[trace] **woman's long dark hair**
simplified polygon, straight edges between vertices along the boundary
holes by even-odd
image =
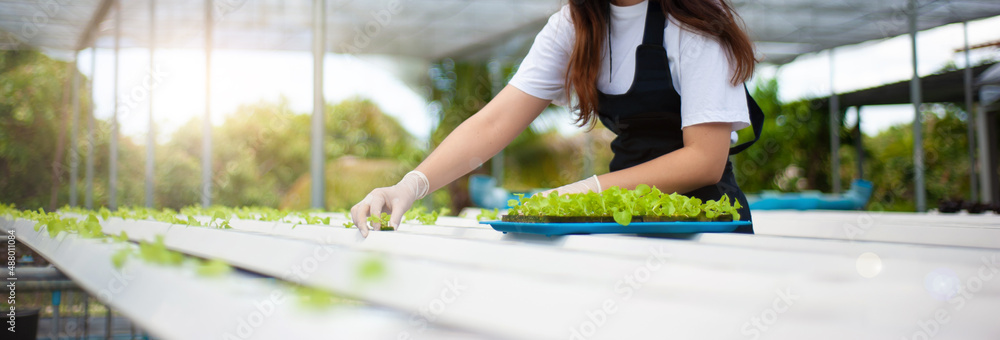
[[[610,0],[570,0],[570,10],[575,30],[575,41],[568,65],[565,87],[577,93],[579,111],[576,122],[579,126],[587,126],[595,121],[598,106],[596,83],[610,19]],[[688,29],[716,38],[728,52],[729,61],[733,71],[730,80],[734,86],[747,81],[752,75],[757,61],[752,41],[742,27],[742,21],[728,0],[647,0],[660,2],[664,11],[682,23]]]

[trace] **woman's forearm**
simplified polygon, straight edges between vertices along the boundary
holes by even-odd
[[[480,111],[458,126],[416,169],[427,176],[430,186],[430,193],[477,168],[504,148],[534,120],[550,102],[527,94],[511,86],[507,86]]]
[[[728,158],[730,123],[708,123],[689,127],[684,130],[684,147],[641,164],[628,168],[598,176],[602,190],[615,186],[631,189],[640,184],[655,186],[663,192],[672,192],[685,193],[709,185],[717,183],[721,178]]]
[[[702,157],[692,150],[683,148],[644,163],[625,169],[597,176],[603,190],[616,186],[628,189],[633,189],[640,184],[655,186],[664,192],[670,192],[685,193],[718,182],[721,176],[715,178],[714,171],[707,170],[705,166],[697,166],[698,162],[703,164]]]
[[[463,122],[452,132],[445,139],[416,169],[427,176],[430,186],[430,192],[434,191],[475,169],[488,159],[494,156],[503,148],[501,132],[488,126],[483,118],[480,112]]]

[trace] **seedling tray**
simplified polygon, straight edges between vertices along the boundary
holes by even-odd
[[[489,224],[493,229],[506,233],[511,232],[537,234],[550,236],[557,235],[580,234],[677,234],[700,233],[714,233],[733,232],[738,226],[751,225],[750,221],[707,222],[693,221],[647,222],[633,222],[626,226],[613,222],[576,222],[554,223],[539,223],[492,221],[482,221],[481,224]]]
[[[501,215],[501,222],[538,223],[612,223],[616,222],[612,216],[537,216],[515,215]],[[681,218],[670,216],[632,216],[630,223],[643,222],[675,222],[679,221],[690,222],[732,222],[732,215],[719,216],[712,220],[703,215],[698,217],[688,218]]]

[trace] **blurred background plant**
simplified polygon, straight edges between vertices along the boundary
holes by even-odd
[[[747,192],[770,190],[797,192],[811,190],[830,192],[830,135],[828,110],[820,100],[805,100],[783,103],[777,99],[778,83],[772,78],[757,81],[753,96],[766,114],[763,134],[759,142],[744,152],[732,157],[740,187]],[[927,194],[928,202],[963,198],[970,190],[965,113],[955,104],[929,104],[924,106],[924,139]],[[904,123],[870,136],[862,134],[863,166],[864,179],[874,182],[874,191],[867,208],[873,210],[912,211],[916,209],[912,185],[914,176],[912,123]],[[839,130],[840,148],[837,153],[840,160],[839,175],[846,191],[849,182],[858,177],[856,144],[859,133],[856,126],[841,126]],[[752,139],[752,131],[745,129],[739,132],[741,142]],[[839,121],[845,122],[845,114],[841,113]]]
[[[501,186],[516,191],[527,191],[533,188],[558,186],[584,178],[596,171],[585,166],[585,152],[588,147],[592,150],[595,161],[591,164],[607,164],[611,158],[611,152],[608,146],[614,134],[602,127],[570,137],[565,137],[553,128],[549,128],[544,124],[533,124],[513,140],[504,151],[503,178],[498,182]],[[495,64],[491,66],[489,62],[454,62],[448,58],[431,67],[432,103],[437,117],[437,123],[431,135],[432,146],[440,144],[457,126],[477,112],[492,98],[494,92],[507,83],[516,70],[512,64],[507,65]],[[448,204],[453,212],[472,205],[468,192],[468,174],[439,191],[434,199],[435,205]],[[570,113],[555,106],[551,106],[539,116],[538,121],[558,119],[571,120]],[[491,174],[495,158],[483,161],[483,165],[469,174]],[[596,173],[608,172],[606,166],[600,166]],[[494,84],[494,76],[499,76],[498,84]],[[496,68],[491,74],[490,66]]]

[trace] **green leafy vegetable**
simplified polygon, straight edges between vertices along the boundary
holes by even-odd
[[[387,272],[385,265],[382,259],[377,257],[369,257],[360,262],[357,267],[357,277],[362,281],[374,281],[383,278]]]
[[[435,224],[440,214],[436,211],[433,212],[428,214],[423,214],[417,217],[417,221],[421,224],[426,225],[430,225]]]
[[[112,239],[119,242],[126,242],[129,240],[128,237],[127,233],[124,231],[123,231],[117,236],[112,236]]]
[[[380,216],[368,216],[367,220],[373,228],[377,223],[380,227],[380,230],[392,230],[392,228],[389,224],[390,219],[390,215],[384,212],[382,212]]]
[[[424,225],[431,225],[435,224],[439,216],[444,216],[451,212],[449,208],[442,208],[438,211],[426,212],[426,208],[422,206],[418,206],[407,211],[404,215],[403,220],[408,223],[413,223],[415,222]]]
[[[211,259],[209,260],[200,262],[197,269],[197,273],[202,276],[212,277],[225,275],[231,272],[232,268],[224,261],[217,259]]]
[[[632,219],[632,215],[627,211],[623,210],[619,210],[613,213],[613,217],[616,222],[617,223],[626,226],[630,224]]]
[[[112,212],[104,208],[96,212],[78,208],[63,207],[59,210],[64,213],[73,213],[82,217],[65,217],[59,213],[48,213],[41,209],[37,211],[19,211],[12,205],[0,204],[0,215],[37,221],[33,230],[40,231],[43,227],[50,237],[55,238],[61,233],[72,234],[80,237],[100,239],[127,244],[129,237],[125,230],[116,235],[105,235],[100,222],[115,217],[126,219],[150,219],[175,224],[201,225],[189,214],[186,220],[180,220],[176,211],[165,209],[159,211],[143,208],[122,209]],[[153,242],[139,242],[138,249],[133,246],[122,247],[112,254],[111,261],[115,268],[120,269],[134,256],[150,263],[172,266],[178,266],[191,259],[181,253],[167,249],[162,235],[158,235]],[[227,272],[228,265],[218,260],[199,263],[198,272],[203,274],[220,275]],[[223,213],[213,213],[213,222],[220,228],[229,228],[229,218],[219,219],[227,215]]]
[[[689,197],[675,193],[666,194],[655,187],[640,184],[633,190],[627,190],[616,186],[599,193],[592,192],[562,195],[557,192],[553,192],[547,195],[535,195],[527,198],[518,193],[519,200],[508,200],[508,216],[578,217],[609,218],[626,227],[636,217],[655,220],[674,221],[718,221],[739,220],[740,216],[737,210],[743,207],[738,201],[731,202],[727,195],[723,195],[718,201],[712,200],[703,203],[701,199]]]
[[[164,265],[178,265],[182,263],[185,257],[180,253],[168,250],[164,242],[162,235],[157,235],[153,242],[141,242],[139,246],[139,256],[145,261],[152,263]]]
[[[481,211],[479,215],[477,215],[477,219],[478,221],[487,220],[495,220],[497,219],[499,214],[499,210],[495,208],[491,211],[486,209],[481,209]]]
[[[134,251],[130,248],[123,248],[115,252],[112,256],[112,262],[115,268],[120,270],[124,265],[128,259],[130,257],[134,255]]]
[[[296,285],[292,285],[292,291],[299,305],[309,309],[321,309],[333,306],[343,302],[352,301],[339,296],[326,290],[308,286]],[[356,300],[354,303],[357,304]]]

